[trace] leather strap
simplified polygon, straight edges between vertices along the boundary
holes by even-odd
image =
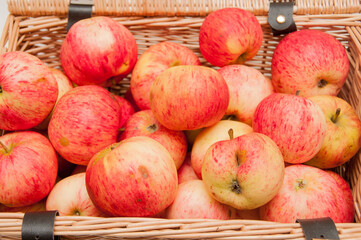
[[[23,218],[22,229],[22,240],[52,240],[57,239],[55,240],[61,239],[57,236],[54,237],[54,228],[55,216],[59,215],[57,211],[40,211],[36,212],[29,212],[25,214]]]
[[[306,240],[316,240],[320,239],[335,240],[339,240],[339,235],[336,227],[335,224],[331,218],[327,217],[328,218],[307,219],[297,219],[296,222],[300,223],[304,233]]]
[[[93,0],[71,0],[69,6],[68,12],[68,16],[67,31],[69,31],[69,30],[74,23],[81,20],[86,18],[90,18],[92,15]]]
[[[294,3],[292,2],[271,2],[270,5],[268,16],[268,22],[272,30],[274,36],[277,36],[282,34],[286,34],[297,30],[293,17],[293,9]]]

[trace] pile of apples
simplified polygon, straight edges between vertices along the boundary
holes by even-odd
[[[7,131],[0,139],[0,202],[2,211],[58,210],[63,215],[112,216],[231,219],[238,218],[259,219],[280,222],[293,222],[298,218],[330,217],[336,222],[353,222],[354,205],[350,188],[343,178],[329,170],[350,160],[358,151],[361,145],[361,122],[351,105],[337,96],[348,75],[349,63],[345,49],[335,37],[321,31],[306,29],[290,33],[281,40],[273,53],[270,80],[257,69],[243,65],[258,53],[263,41],[262,28],[254,15],[246,10],[225,7],[206,16],[199,33],[199,44],[202,55],[214,68],[202,66],[196,54],[183,45],[172,42],[162,42],[152,46],[139,56],[136,40],[127,28],[109,17],[95,17],[79,21],[70,29],[61,47],[61,61],[64,72],[51,69],[36,57],[23,52],[11,52],[0,55],[0,129]],[[106,87],[116,84],[131,73],[130,88],[124,98],[110,93]]]

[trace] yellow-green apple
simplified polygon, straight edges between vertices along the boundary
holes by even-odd
[[[202,176],[207,189],[216,200],[240,210],[253,209],[257,208],[265,204],[269,201],[277,194],[283,183],[284,171],[284,163],[282,155],[276,144],[266,135],[252,132],[240,136],[233,139],[216,142],[208,149],[204,157],[202,169]]]
[[[57,83],[58,89],[58,96],[55,104],[52,110],[48,116],[38,125],[35,127],[38,129],[47,129],[49,123],[55,107],[60,98],[68,91],[72,89],[73,87],[73,85],[67,76],[61,71],[57,69],[51,68],[50,67],[51,72],[52,73]]]
[[[31,131],[20,131],[6,134],[0,137],[0,203],[10,207],[20,207],[34,204],[47,196],[53,187],[57,176],[58,166],[56,152],[48,139],[39,133]]]
[[[122,97],[117,95],[114,95],[114,96],[118,103],[121,109],[121,116],[119,126],[119,128],[122,128],[127,120],[128,120],[131,115],[135,112],[133,107],[130,103],[129,101]]]
[[[177,130],[193,130],[210,126],[218,122],[225,114],[229,101],[229,93],[227,85],[222,76],[215,70],[211,68],[202,66],[190,66],[177,66],[164,70],[153,82],[150,92],[150,101],[151,109],[158,121],[168,129]]]
[[[286,162],[291,163],[302,163],[307,161],[314,157],[320,150],[326,134],[326,121],[323,113],[321,109],[317,104],[306,98],[295,95],[279,93],[274,93],[262,100],[256,108],[253,120],[253,131],[262,133],[270,137],[277,145],[280,149]]]
[[[122,140],[133,137],[138,136],[146,136],[151,138],[157,141],[163,145],[169,152],[173,159],[177,169],[181,166],[186,156],[187,152],[187,143],[186,138],[184,132],[171,130],[166,128],[158,122],[151,110],[147,110],[143,110],[133,114],[124,125],[124,129],[120,136],[120,140]]]
[[[348,161],[350,159],[357,153],[361,146],[361,122],[355,111],[349,103],[342,99],[335,96],[325,95],[313,96],[308,98],[318,105],[322,110],[325,116],[327,125],[326,135],[320,151],[309,161],[305,164],[325,169],[337,167]]]
[[[87,192],[85,180],[85,172],[72,175],[67,177],[63,179],[56,183],[54,187],[49,194],[47,198],[46,205],[46,211],[58,210],[60,216],[105,216],[94,205],[91,200]]]
[[[222,120],[210,127],[203,129],[197,136],[194,142],[191,153],[191,164],[194,170],[198,177],[198,178],[202,179],[202,168],[204,157],[207,151],[211,145],[219,141],[226,140],[230,140],[229,131],[231,128],[233,132],[233,137],[237,137],[247,133],[253,132],[253,128],[244,123],[238,121],[230,120]]]
[[[73,89],[64,94],[58,102],[54,110],[54,112],[49,124],[48,130],[49,138],[54,147],[60,155],[70,162],[81,165],[87,165],[93,155],[105,147],[117,141],[117,137],[121,113],[120,112],[120,107],[111,93],[102,87],[93,85],[87,86],[80,86]]]
[[[217,201],[209,194],[205,185],[202,180],[190,180],[179,185],[176,197],[172,204],[167,208],[166,213],[166,218],[171,219],[217,219],[226,220],[230,219],[234,216],[235,210],[231,207],[221,203]]]
[[[11,52],[0,55],[0,129],[12,131],[19,130],[24,130],[32,128],[41,123],[49,114],[53,108],[57,98],[58,92],[57,84],[50,70],[41,60],[34,56],[24,52]]]
[[[31,205],[26,206],[22,207],[7,207],[4,205],[0,204],[0,212],[24,212],[22,213],[31,212],[46,211],[46,198],[45,198],[40,201]]]
[[[260,208],[260,215],[262,220],[289,223],[293,223],[298,219],[308,219],[328,217],[332,218],[334,222],[352,222],[353,218],[353,201],[351,196],[351,192],[349,188],[344,188],[346,182],[341,182],[327,172],[318,168],[300,164],[288,166],[285,169],[284,181],[280,190],[272,200]]]
[[[168,151],[158,142],[148,137],[142,136],[136,136],[114,144],[106,148],[95,154],[89,163],[86,172],[86,184],[89,195],[92,201],[99,210],[108,215],[115,216],[153,216],[163,211],[172,203],[176,196],[178,186],[177,171],[176,167],[172,158]]]
[[[241,64],[248,60],[252,59],[257,53],[262,45],[263,37],[262,29],[256,17],[250,12],[246,10],[237,8],[224,8],[215,11],[208,15],[203,22],[199,34],[199,40],[200,50],[204,58],[213,65],[221,67],[231,64]]]
[[[127,28],[110,17],[99,16],[85,19],[78,21],[69,30],[62,44],[60,52],[61,62],[65,73],[72,81],[78,85],[97,85],[108,86],[120,80],[129,73],[130,73],[136,63],[138,50],[135,38]]]
[[[130,84],[130,88],[135,101],[140,109],[150,109],[150,103],[149,96],[152,83],[160,73],[169,68],[180,65],[200,65],[200,61],[193,51],[178,43],[165,41],[167,42],[161,42],[150,47],[140,56],[132,72]]]
[[[191,158],[190,153],[187,153],[186,157],[183,163],[179,169],[177,170],[178,174],[178,184],[180,184],[187,181],[199,179],[193,168],[191,164]]]
[[[326,95],[337,95],[345,82],[349,69],[349,62],[346,51],[342,44],[334,37],[326,33],[319,30],[312,30],[308,29],[294,32],[289,34],[282,39],[276,47],[272,59],[271,65],[272,83],[276,92],[295,94],[299,90],[301,96]]]
[[[244,65],[231,65],[220,68],[218,71],[223,77],[227,83],[229,91],[230,97],[229,104],[225,115],[230,115],[235,116],[238,120],[247,124],[252,125],[252,121],[255,110],[260,101],[274,92],[271,80],[264,76],[261,72],[254,68],[249,67]]]

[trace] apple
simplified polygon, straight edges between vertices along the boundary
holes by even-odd
[[[200,65],[200,61],[193,51],[178,43],[165,41],[166,42],[161,42],[151,46],[140,56],[135,66],[131,76],[130,88],[135,101],[141,110],[150,109],[150,102],[149,97],[151,86],[157,76],[166,69],[176,66],[183,65]]]
[[[120,112],[120,107],[111,93],[102,87],[93,85],[87,86],[80,86],[73,89],[64,94],[59,101],[56,106],[48,128],[49,139],[58,153],[67,160],[75,164],[82,165],[87,165],[93,155],[105,147],[117,141],[117,137],[121,113]]]
[[[5,205],[1,205],[0,203],[0,212],[24,212],[22,213],[31,212],[46,211],[46,198],[44,198],[44,199],[38,202],[28,206],[20,207],[6,207]]]
[[[167,208],[166,213],[166,218],[171,219],[215,219],[226,220],[231,219],[234,214],[235,210],[229,206],[228,206],[217,201],[209,194],[205,185],[202,180],[190,180],[179,185],[176,198],[171,205]]]
[[[178,131],[170,130],[161,125],[155,117],[151,110],[142,110],[132,115],[125,124],[123,132],[120,136],[120,140],[122,140],[133,137],[138,136],[146,136],[151,138],[157,141],[163,145],[169,152],[173,159],[177,169],[181,166],[186,156],[187,152],[187,143],[185,135],[182,131]]]
[[[246,10],[237,8],[223,8],[210,13],[204,20],[201,26],[199,34],[199,44],[201,53],[207,61],[216,66],[222,67],[231,64],[241,64],[248,60],[252,59],[257,53],[262,45],[263,37],[262,29],[256,17],[250,12]]]
[[[85,172],[72,175],[67,177],[57,182],[51,192],[50,192],[46,202],[46,210],[49,211],[57,210],[60,216],[105,216],[94,205],[90,199],[86,189],[85,176]]]
[[[293,223],[298,219],[308,219],[330,217],[335,223],[348,222],[352,222],[353,218],[353,203],[349,187],[345,193],[345,183],[340,184],[339,180],[334,177],[326,171],[307,165],[296,164],[286,167],[283,185],[275,197],[269,202],[260,208],[260,215],[262,220],[289,223]]]
[[[94,85],[109,86],[119,81],[131,71],[136,63],[138,51],[136,40],[130,31],[126,27],[109,17],[99,16],[81,20],[75,23],[68,32],[62,44],[60,52],[61,63],[65,73],[76,85]]]
[[[240,210],[249,210],[257,208],[265,204],[274,197],[282,186],[284,174],[284,163],[282,155],[276,144],[267,136],[263,134],[251,132],[229,140],[220,141],[213,144],[207,151],[204,157],[202,169],[202,176],[207,189],[216,200],[220,202]]]
[[[199,179],[193,168],[191,164],[191,158],[190,153],[187,153],[186,157],[183,163],[177,172],[178,172],[178,184],[191,180],[195,180]]]
[[[58,168],[56,153],[48,139],[39,133],[31,131],[20,131],[6,134],[0,137],[0,203],[8,207],[21,207],[34,204],[47,196],[55,184]]]
[[[315,103],[310,100],[300,96],[280,93],[274,93],[262,100],[256,108],[253,120],[253,131],[262,133],[268,136],[275,142],[282,152],[285,162],[292,163],[302,163],[307,161],[314,157],[320,150],[326,134],[326,121],[323,113],[320,107]]]
[[[330,168],[334,168],[341,165],[349,160],[357,153],[361,146],[361,122],[358,116],[352,106],[344,100],[335,96],[326,95],[310,96],[309,99],[318,105],[322,110],[326,119],[327,126],[325,139],[320,150],[311,160],[306,162],[305,164],[325,169]]]
[[[121,116],[119,126],[119,128],[122,128],[127,120],[128,120],[131,115],[134,114],[135,111],[133,107],[128,100],[127,100],[120,96],[116,95],[114,95],[115,98],[120,106],[121,110]]]
[[[194,142],[191,153],[191,164],[194,170],[198,177],[198,178],[202,179],[202,168],[204,157],[207,151],[211,145],[219,141],[226,140],[230,140],[229,131],[231,128],[232,130],[233,137],[237,137],[247,133],[253,132],[253,128],[244,123],[238,121],[230,120],[222,120],[210,127],[203,129],[197,136]]]
[[[97,208],[106,214],[112,216],[130,216],[134,217],[151,216],[158,214],[167,208],[175,199],[178,187],[177,170],[173,160],[168,151],[158,142],[148,137],[142,136],[138,136],[123,140],[108,147],[94,155],[88,165],[86,172],[86,184],[88,193],[92,201]]]
[[[51,68],[50,67],[51,73],[53,75],[57,83],[58,89],[58,96],[55,104],[52,110],[49,115],[45,118],[43,122],[36,126],[37,129],[47,129],[49,123],[53,113],[54,109],[56,105],[59,100],[65,93],[73,88],[73,85],[66,75],[61,71],[57,69]]]
[[[130,87],[125,93],[124,95],[124,99],[126,99],[132,106],[135,112],[140,111],[140,110],[135,101],[131,92],[131,91]]]
[[[235,116],[238,120],[247,124],[252,125],[252,121],[255,109],[260,102],[266,97],[273,93],[274,93],[273,87],[270,79],[266,78],[261,72],[256,69],[243,65],[231,65],[220,68],[218,71],[224,78],[228,86],[230,97],[229,104],[225,115],[231,115]]]
[[[317,95],[337,95],[345,82],[349,71],[349,62],[346,51],[342,44],[334,37],[326,33],[319,30],[314,30],[306,29],[290,33],[284,37],[278,44],[275,50],[272,58],[271,67],[272,83],[276,92],[295,94],[299,90],[301,96],[307,97]]]
[[[58,92],[57,84],[50,70],[41,60],[34,56],[24,52],[10,52],[0,55],[0,129],[12,131],[30,129],[41,123],[49,114],[53,108],[57,98]]]
[[[229,93],[227,85],[222,76],[215,70],[208,67],[200,66],[175,66],[164,71],[154,80],[150,92],[150,101],[151,109],[158,121],[167,128],[173,130],[193,130],[210,126],[221,120],[225,113],[229,102]]]

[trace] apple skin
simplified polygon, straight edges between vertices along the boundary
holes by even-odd
[[[278,93],[274,93],[262,100],[255,110],[253,122],[253,131],[262,133],[268,136],[275,142],[282,152],[285,162],[292,163],[302,163],[308,161],[317,154],[321,147],[326,134],[326,121],[323,113],[320,107],[310,100],[300,96]]]
[[[193,130],[210,126],[221,120],[225,113],[229,102],[229,93],[227,85],[224,79],[216,70],[202,66],[175,66],[164,71],[155,79],[152,85],[150,93],[150,101],[151,109],[158,121],[167,128],[173,130]]]
[[[132,73],[130,84],[130,88],[135,101],[141,110],[150,109],[150,103],[149,96],[152,83],[159,74],[165,70],[174,66],[183,65],[200,65],[200,61],[193,51],[178,43],[165,41],[154,45],[147,49],[139,58]]]
[[[238,121],[230,120],[222,120],[210,127],[203,129],[197,136],[194,142],[191,153],[191,163],[194,170],[198,177],[198,178],[202,179],[202,167],[205,155],[210,146],[218,141],[227,140],[231,139],[228,133],[229,129],[233,129],[233,136],[237,137],[247,133],[253,132],[253,128],[244,123]]]
[[[49,139],[58,153],[67,160],[75,164],[82,165],[87,165],[93,155],[105,147],[117,141],[117,137],[121,113],[119,105],[111,93],[102,87],[93,85],[87,86],[79,86],[67,92],[59,101],[56,106],[48,128]]]
[[[203,22],[199,34],[199,40],[200,50],[204,58],[213,65],[221,67],[231,64],[241,64],[248,60],[252,59],[257,53],[262,45],[263,37],[262,29],[256,17],[248,11],[237,8],[223,8],[210,13]]]
[[[0,142],[6,146],[8,152],[0,145],[0,203],[8,207],[21,207],[31,205],[41,200],[47,196],[55,184],[58,168],[57,156],[55,151],[48,139],[39,133],[31,131],[23,131],[19,132],[13,132],[0,136]]]
[[[121,116],[119,126],[119,128],[121,128],[123,127],[125,123],[135,111],[133,107],[129,101],[122,97],[117,95],[114,95],[115,98],[120,106],[121,110]]]
[[[65,178],[56,183],[49,195],[46,202],[46,211],[58,210],[60,216],[105,216],[94,205],[91,200],[87,192],[85,180],[85,171]]]
[[[80,86],[85,85],[93,85],[110,86],[114,81],[116,82],[120,80],[129,73],[130,73],[136,63],[138,50],[135,38],[129,30],[121,24],[109,17],[98,16],[81,20],[75,23],[68,32],[62,44],[60,52],[61,62],[65,73],[73,82]]]
[[[187,152],[187,141],[184,132],[180,131],[169,130],[159,123],[159,122],[155,117],[151,110],[142,110],[132,115],[125,124],[123,132],[120,136],[120,140],[122,140],[133,137],[138,136],[146,136],[151,138],[162,144],[169,152],[173,159],[177,169],[179,169],[183,162],[186,156]]]
[[[344,100],[335,96],[325,95],[311,96],[309,99],[318,105],[322,110],[325,116],[327,125],[326,135],[320,150],[311,160],[306,162],[305,164],[325,169],[334,168],[343,164],[352,158],[357,153],[361,146],[361,122],[352,106]],[[334,123],[332,119],[335,117],[336,112],[339,107],[341,111]]]
[[[179,185],[176,198],[171,205],[167,208],[166,213],[166,218],[171,219],[214,219],[227,220],[232,218],[235,214],[235,210],[229,206],[228,206],[217,201],[209,194],[205,185],[202,180],[190,180]]]
[[[348,222],[353,219],[353,210],[350,209],[352,198],[349,198],[350,192],[347,193],[347,201],[344,195],[344,191],[342,185],[338,183],[338,180],[325,171],[311,166],[298,164],[285,167],[285,175],[283,184],[277,195],[269,202],[260,208],[260,215],[262,220],[272,221],[286,223],[294,223],[298,219],[309,219],[326,217],[330,217],[335,223]]]
[[[249,210],[257,208],[265,204],[274,197],[282,186],[284,174],[284,162],[280,151],[275,143],[268,136],[258,133],[251,132],[230,140],[220,141],[214,144],[207,150],[202,167],[202,176],[207,189],[216,200],[220,202],[240,210]]]
[[[266,78],[261,72],[256,69],[243,65],[231,65],[220,68],[218,71],[224,78],[228,86],[230,97],[230,101],[225,115],[231,115],[235,116],[238,120],[247,124],[251,126],[253,118],[254,112],[258,104],[266,97],[273,93],[274,93],[273,87],[270,79]]]
[[[89,163],[86,172],[86,182],[87,190],[92,201],[96,207],[104,213],[111,216],[130,216],[134,217],[149,216],[153,216],[165,210],[174,200],[176,196],[178,186],[177,171],[173,160],[166,148],[156,141],[148,137],[140,136],[130,138],[114,144],[95,154]]]
[[[6,207],[5,205],[1,205],[0,203],[0,212],[24,212],[22,213],[31,212],[46,211],[46,198],[45,198],[40,201],[31,205],[22,207]]]
[[[57,98],[58,92],[57,84],[49,69],[41,60],[36,57],[24,52],[11,52],[0,55],[0,129],[12,131],[21,130],[26,130],[34,127],[42,122],[49,114],[53,108]]]
[[[317,95],[331,95],[335,96],[338,94],[346,80],[349,69],[349,62],[346,51],[342,44],[334,37],[324,32],[317,30],[301,30],[289,34],[280,41],[275,50],[272,58],[271,67],[272,83],[276,92],[295,94],[298,89],[301,96],[307,97]]]
[[[179,169],[177,170],[178,174],[178,184],[191,180],[195,180],[199,179],[193,168],[191,164],[191,158],[190,153],[187,153],[186,157],[183,163]]]

